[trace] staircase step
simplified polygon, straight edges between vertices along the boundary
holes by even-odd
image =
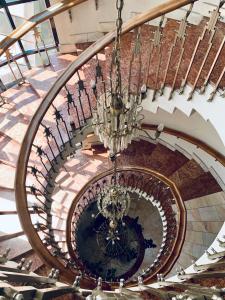
[[[16,110],[22,114],[25,118],[30,119],[31,119],[39,106],[41,102],[40,96],[37,92],[33,87],[33,86],[28,83],[27,83],[18,87],[14,87],[6,91],[3,95],[7,98],[7,102],[11,105],[14,105],[15,110]]]
[[[189,190],[190,189],[193,187],[188,185],[190,181],[194,182],[193,181],[201,175],[205,173],[203,169],[193,160],[189,160],[189,161],[176,171],[169,177],[176,185],[179,188],[177,189],[182,189],[182,187],[185,187],[189,186]]]
[[[148,167],[163,174],[163,175],[168,176],[172,174],[178,169],[188,162],[188,160],[184,155],[177,151],[172,151],[160,144],[157,144],[157,145],[151,155]]]
[[[107,153],[108,150],[105,148],[103,144],[94,144],[96,145],[92,145],[92,151],[94,155],[102,154],[103,153]]]
[[[153,152],[156,146],[155,144],[152,144],[146,141],[142,140],[141,143],[141,148],[140,146],[140,142],[133,141],[129,147],[125,150],[122,152],[121,156],[118,157],[118,165],[134,165],[141,166],[145,165],[147,167],[149,166],[151,153]]]
[[[24,259],[25,257],[26,262],[32,261],[31,269],[30,270],[31,272],[35,272],[40,268],[43,266],[43,262],[42,261],[34,251],[35,250],[30,250],[32,251],[25,252],[22,256]],[[14,261],[18,263],[20,262],[21,258],[17,259],[14,258]]]
[[[15,167],[17,162],[18,156],[18,154],[20,150],[20,144],[17,142],[11,139],[9,136],[5,135],[0,136],[0,150],[1,148],[0,157],[0,161],[7,163],[12,163]]]
[[[196,178],[191,179],[188,184],[182,186],[180,189],[181,194],[184,201],[195,198],[216,193],[221,191],[221,188],[211,174],[212,173],[207,172],[202,174]]]
[[[57,78],[58,76],[56,72],[51,69],[51,67],[48,67],[43,70],[43,68],[39,67],[35,67],[37,68],[34,68],[27,73],[26,74],[27,81],[29,82],[36,91],[40,98],[43,98],[46,94]]]
[[[12,239],[11,239],[1,242],[0,247],[3,250],[10,248],[11,249],[9,253],[8,258],[9,260],[13,260],[15,257],[19,256],[23,256],[24,254],[32,249],[28,241],[25,240],[21,238],[14,238]]]
[[[51,55],[50,58],[51,63],[50,68],[53,70],[51,71],[57,72],[58,75],[66,69],[67,66],[77,58],[77,54],[75,53],[66,54],[62,54],[56,53],[58,54]]]

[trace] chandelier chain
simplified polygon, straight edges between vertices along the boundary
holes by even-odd
[[[117,31],[115,43],[115,57],[116,75],[116,81],[115,94],[116,94],[121,96],[122,92],[121,79],[121,68],[120,64],[121,52],[121,38],[123,21],[122,18],[122,12],[124,4],[124,0],[117,0],[116,3],[117,12],[116,29]]]

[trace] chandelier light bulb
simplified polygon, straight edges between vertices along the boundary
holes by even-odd
[[[164,123],[163,125],[162,123],[158,125],[157,130],[158,132],[162,132],[164,129]]]
[[[141,98],[142,100],[146,98],[147,94],[147,88],[146,84],[143,84],[141,88]]]
[[[96,89],[96,84],[95,80],[92,79],[90,83],[91,88],[94,90]]]

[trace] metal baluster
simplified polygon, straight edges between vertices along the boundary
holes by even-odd
[[[46,138],[48,146],[50,150],[53,157],[55,163],[58,164],[55,154],[50,143],[50,137],[54,136],[53,135],[50,128],[41,123],[41,126],[44,127],[44,134]],[[57,142],[56,141],[56,146],[58,149],[60,154],[61,154],[60,149]]]
[[[205,77],[204,83],[201,88],[200,90],[200,94],[203,94],[205,91],[207,85],[208,85],[210,77],[215,66],[218,60],[219,56],[220,55],[225,43],[225,35],[221,43],[216,55],[209,71],[207,74],[206,79]]]
[[[155,31],[154,31],[150,33],[153,33],[153,37],[149,39],[148,52],[148,56],[147,54],[148,59],[147,66],[146,77],[144,81],[144,82],[147,87],[148,83],[148,79],[151,63],[153,51],[154,45],[153,47],[153,42],[154,38],[153,38],[155,34]]]
[[[55,161],[57,165],[58,163],[55,157],[53,150],[51,149],[50,142],[50,136],[54,141],[56,146],[59,152],[60,157],[63,161],[64,159],[62,155],[60,147],[55,136],[54,136],[50,127],[48,127],[41,123],[41,127],[42,125],[45,128],[44,131],[45,136],[47,140],[47,143],[54,158],[54,162]]]
[[[51,204],[51,200],[48,198],[46,194],[43,194],[41,190],[36,188],[34,185],[32,186],[26,186],[26,188],[29,188],[32,195],[34,195],[38,201],[38,202],[42,204],[44,208],[46,208],[47,211],[49,208],[42,200],[38,198],[38,193],[45,199],[46,203]]]
[[[64,87],[66,88],[67,96],[66,95],[67,99],[67,111],[69,116],[71,116],[70,109],[71,111],[71,106],[73,106],[76,112],[78,122],[80,130],[82,126],[81,127],[81,122],[77,107],[73,98],[73,95],[69,92],[68,88]],[[72,119],[71,117],[70,123],[72,130],[76,131],[75,130],[76,128],[75,123]]]
[[[187,100],[191,100],[195,91],[197,84],[202,72],[202,70],[204,66],[209,55],[211,49],[213,45],[213,41],[216,31],[216,25],[220,16],[220,8],[223,6],[219,5],[212,13],[207,25],[207,30],[206,28],[207,34],[209,34],[210,35],[208,43],[208,47],[203,57],[204,57],[198,73],[191,91]]]
[[[173,54],[173,52],[177,45],[177,42],[182,40],[183,42],[185,39],[187,24],[187,19],[191,12],[193,7],[193,3],[192,3],[184,18],[181,20],[178,31],[177,31],[172,45],[169,51],[169,59],[168,59],[166,68],[164,76],[163,83],[161,84],[160,95],[163,95],[164,90],[168,73],[169,68]],[[182,46],[183,48],[183,45]]]
[[[133,65],[135,60],[138,59],[139,68],[138,69],[137,74],[138,72],[138,77],[136,87],[136,94],[139,94],[140,90],[141,80],[142,59],[141,58],[141,27],[139,27],[135,29],[136,33],[135,34],[135,40],[131,58],[129,67],[128,84],[128,103],[130,100],[130,95],[132,94],[131,85],[132,70],[134,65]],[[136,78],[135,76],[135,80],[136,82]]]
[[[27,169],[30,169],[32,174],[36,179],[41,186],[44,187],[44,186],[40,180],[38,174],[47,181],[48,185],[51,187],[53,187],[53,185],[49,182],[47,177],[43,173],[34,166],[28,166]]]
[[[44,215],[47,215],[47,217],[46,219],[43,215],[43,212],[41,215],[39,208],[35,205],[32,206],[32,207],[34,211],[34,213],[35,211],[37,215],[45,221],[46,221],[47,226],[48,225],[51,225],[51,218],[52,216],[44,211],[44,210],[42,211],[46,214]]]
[[[85,86],[84,81],[83,82],[82,80],[83,84],[79,83],[81,84],[78,83],[79,87],[79,93],[83,92],[83,94],[85,94],[88,101],[88,104],[90,112],[90,117],[92,117],[92,108],[90,100],[90,97]],[[80,91],[80,87],[82,88]],[[85,120],[86,122],[86,119]]]
[[[71,139],[69,133],[67,126],[64,120],[60,111],[52,104],[53,107],[55,111],[54,110],[54,115],[55,117],[57,130],[59,134],[60,138],[60,139],[62,143],[63,148],[65,148],[65,144],[62,134],[60,130],[60,123],[61,121],[64,125],[66,130],[70,145],[72,147]]]
[[[10,62],[12,61],[16,66],[22,79],[22,83],[25,83],[25,77],[24,77],[20,68],[17,62],[17,60],[15,60],[13,56],[10,52],[8,48],[6,51],[5,51],[8,63],[8,64],[10,67],[12,73],[14,73],[11,67]],[[15,77],[15,74],[14,75]]]
[[[47,159],[49,163],[50,164],[52,169],[55,174],[56,172],[56,171],[47,153],[39,146],[37,146],[33,144],[32,146],[36,148],[37,150],[37,155],[39,156],[43,166],[44,166],[45,169],[47,173],[51,170],[48,170],[46,166],[46,165],[43,161],[43,160],[42,156],[44,155]]]
[[[37,27],[35,27],[33,28],[34,34],[36,47],[42,62],[43,67],[47,67],[47,66],[51,65],[51,63],[48,53],[45,43],[42,37],[40,32],[39,32]],[[39,40],[41,42],[43,46],[48,60],[48,64],[45,64],[42,57],[40,49],[38,44]]]
[[[106,89],[106,85],[103,72],[102,73],[102,68],[99,61],[98,54],[96,56],[97,65],[96,66],[96,71],[95,76],[96,76],[95,80],[96,78],[96,83],[98,83],[99,79],[102,81],[100,81],[103,85],[103,93],[105,97],[105,102],[106,100],[106,93],[107,95]]]
[[[6,98],[4,97],[0,94],[0,107],[2,107],[5,103],[6,105]]]
[[[69,117],[70,125],[72,132],[73,134],[76,130],[76,125],[72,117],[71,110],[71,105],[75,106],[75,105],[72,94],[68,91],[67,92],[67,97],[66,95],[67,101],[67,112]],[[80,123],[78,118],[79,126],[80,128]]]
[[[80,71],[77,71],[78,79],[79,79],[77,83],[78,85],[78,98],[80,106],[80,107],[82,114],[83,121],[85,124],[86,120],[82,104],[81,94],[82,90],[83,92],[85,88],[84,85],[84,81],[82,80],[81,79],[79,72]]]
[[[38,52],[39,56],[41,60],[42,66],[45,67],[45,64],[43,59],[41,53],[38,43],[40,39],[40,32],[39,32],[37,27],[35,27],[33,28],[35,41],[36,48]]]
[[[178,32],[177,33],[177,37],[176,42],[181,42],[181,46],[180,47],[181,49],[177,66],[176,65],[176,70],[175,74],[171,88],[170,94],[168,99],[171,100],[174,92],[175,86],[180,68],[184,53],[184,45],[186,40],[186,36],[188,24],[188,18],[192,11],[193,6],[193,2],[192,5],[191,3],[189,9],[187,12],[185,17],[181,20]]]
[[[158,79],[161,63],[162,53],[161,48],[162,44],[162,40],[163,24],[165,19],[165,15],[164,14],[161,18],[159,25],[156,31],[155,31],[153,44],[153,48],[156,52],[158,55],[158,61],[156,73],[155,80],[155,88],[154,88],[152,101],[154,101],[156,96],[156,93],[158,89]]]
[[[89,197],[90,201],[94,198],[95,198],[96,195],[92,192],[94,191],[89,189],[88,192]]]
[[[205,38],[206,34],[207,33],[211,32],[212,29],[213,31],[212,37],[214,34],[214,28],[217,21],[217,16],[219,16],[219,12],[217,11],[213,11],[213,12],[208,23],[204,28],[202,33],[197,42],[193,53],[186,73],[181,85],[180,89],[180,93],[181,95],[184,91],[185,86],[187,82],[188,77],[190,73],[195,58],[201,42]],[[206,52],[207,56],[209,55]]]
[[[7,103],[7,98],[1,95],[1,93],[6,91],[6,87],[0,78],[0,107]]]

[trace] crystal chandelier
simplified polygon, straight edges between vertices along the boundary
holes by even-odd
[[[111,153],[110,158],[113,164],[113,170],[112,183],[105,187],[101,191],[97,196],[96,201],[97,199],[97,204],[98,212],[97,216],[92,215],[93,218],[98,216],[100,214],[108,221],[109,229],[109,233],[113,236],[117,228],[119,223],[123,225],[123,217],[127,215],[130,207],[131,198],[127,190],[122,187],[124,186],[119,185],[117,178],[118,174],[117,169],[117,154],[112,155]]]
[[[140,112],[142,108],[140,105],[140,102],[135,95],[131,95],[128,103],[128,95],[124,94],[117,99],[118,95],[106,94],[107,101],[99,101],[97,105],[97,111],[93,113],[93,124],[95,133],[103,144],[105,148],[109,148],[112,153],[118,153],[126,149],[131,141],[138,136],[138,128],[140,128],[140,124],[142,119]]]
[[[114,238],[119,223],[121,223],[123,218],[128,212],[131,200],[129,195],[117,182],[117,171],[116,162],[117,154],[126,149],[133,139],[139,136],[139,130],[144,131],[148,137],[153,140],[157,139],[160,135],[163,129],[163,125],[159,125],[157,129],[154,137],[151,137],[147,131],[141,129],[141,121],[143,120],[142,109],[142,101],[145,97],[148,89],[144,83],[141,87],[141,68],[140,31],[137,31],[137,36],[130,64],[130,70],[127,84],[122,84],[121,71],[121,38],[123,21],[122,20],[122,12],[124,4],[124,0],[116,0],[117,15],[116,26],[116,35],[110,74],[110,90],[105,92],[98,97],[96,90],[96,83],[92,81],[91,85],[97,100],[96,107],[93,111],[93,118],[92,123],[95,133],[106,148],[110,149],[111,159],[114,164],[114,178],[113,183],[102,191],[97,197],[97,204],[99,213],[108,220],[109,228],[109,232]],[[140,68],[136,71],[135,83],[131,83],[131,74],[132,64],[135,56],[138,56]]]
[[[129,209],[130,203],[130,197],[129,195],[121,186],[113,184],[105,189],[98,195],[97,202],[98,209],[101,214],[112,223],[111,225],[119,223],[117,222],[121,220],[122,220],[123,216],[127,214]]]
[[[115,68],[115,80],[112,74],[110,79],[111,85],[111,90],[97,99],[97,104],[96,108],[93,112],[93,127],[97,136],[107,149],[108,147],[111,153],[117,153],[127,148],[129,143],[136,137],[138,136],[138,130],[141,126],[142,115],[140,114],[142,109],[141,103],[143,99],[143,94],[145,94],[147,90],[146,85],[144,85],[135,93],[131,93],[128,88],[122,87],[121,74],[120,57],[122,24],[123,24],[122,18],[121,16],[124,3],[124,0],[117,0],[117,5],[118,15],[116,23],[117,31],[113,55],[113,64]]]

